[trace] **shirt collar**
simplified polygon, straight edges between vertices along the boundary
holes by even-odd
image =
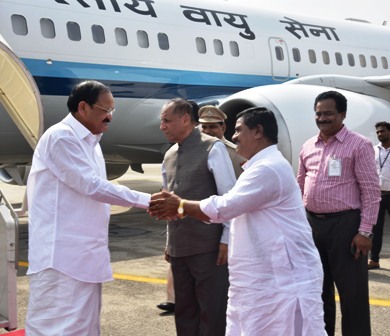
[[[346,128],[344,124],[343,127],[339,130],[340,131],[333,136],[329,138],[332,139],[334,139],[333,138],[339,141],[339,142],[343,142],[348,134],[349,132],[347,128]],[[321,137],[319,132],[318,134],[317,137],[317,142],[320,141],[324,141]]]
[[[377,147],[385,151],[389,151],[390,149],[390,147],[386,149],[386,148],[382,146],[381,142],[380,141],[377,145]]]
[[[69,125],[75,132],[77,136],[79,139],[83,139],[89,144],[93,146],[97,146],[96,145],[100,140],[103,134],[103,133],[95,135],[93,134],[83,125],[70,113],[62,120]]]
[[[246,170],[251,167],[253,163],[266,157],[270,154],[278,150],[277,147],[276,143],[275,145],[271,145],[261,150],[257,153],[249,160],[245,162],[242,166],[243,169]]]

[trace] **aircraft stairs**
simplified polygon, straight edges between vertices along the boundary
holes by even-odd
[[[17,279],[18,257],[18,217],[11,205],[0,190],[0,327],[9,330],[13,330],[17,328]]]
[[[5,39],[0,34],[0,108],[6,111],[30,146],[34,149],[39,139],[43,132],[43,114],[40,94],[37,86],[32,76],[23,63],[15,54]],[[21,209],[13,209],[11,205],[0,190],[0,328],[5,328],[9,330],[17,329],[17,291],[18,243],[18,215],[26,212],[27,208],[25,198]],[[4,162],[0,162],[0,170],[7,166]]]

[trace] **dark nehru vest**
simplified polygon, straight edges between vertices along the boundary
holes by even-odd
[[[213,175],[208,169],[207,163],[210,150],[218,139],[203,134],[196,127],[193,132],[188,136],[180,146],[176,144],[169,149],[165,155],[164,160],[164,166],[166,170],[167,182],[168,189],[184,199],[195,200],[201,200],[217,194],[217,188]],[[222,231],[222,224],[205,224],[204,222],[188,217],[174,221],[168,221],[168,254],[173,257],[181,257],[210,252],[218,250]]]

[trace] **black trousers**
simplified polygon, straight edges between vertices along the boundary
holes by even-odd
[[[373,228],[373,232],[374,236],[373,238],[370,259],[378,263],[380,258],[380,253],[382,246],[385,217],[386,211],[390,214],[390,194],[383,194],[381,199],[377,222]]]
[[[340,298],[340,305],[342,317],[342,336],[371,336],[369,301],[367,257],[362,256],[356,261],[351,251],[351,244],[353,237],[357,234],[360,223],[360,211],[356,210],[329,217],[319,218],[308,212],[308,219],[312,227],[314,240],[320,255],[324,272],[324,280],[322,297],[324,305],[324,310],[325,328],[328,335],[333,336],[335,332],[336,311],[335,296],[335,284]]]
[[[201,254],[185,257],[172,257],[170,259],[174,281],[175,297],[175,317],[176,331],[178,336],[224,336],[226,327],[226,315],[229,283],[227,265],[219,266],[216,265],[218,251],[214,252]]]

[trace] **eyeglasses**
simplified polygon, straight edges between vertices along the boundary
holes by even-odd
[[[108,109],[100,106],[96,104],[94,104],[95,106],[103,110],[108,114],[112,115],[116,110],[115,107],[113,108]]]
[[[316,112],[315,114],[316,118],[321,118],[322,116],[325,117],[331,117],[337,114],[337,112]]]

